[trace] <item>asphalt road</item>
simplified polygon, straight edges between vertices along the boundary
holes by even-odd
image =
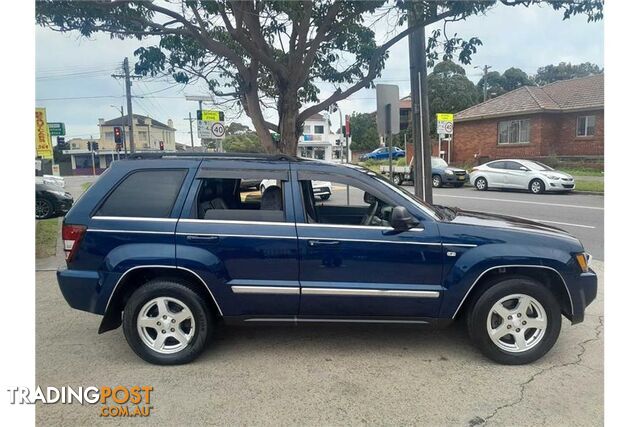
[[[60,404],[36,405],[37,425],[147,424],[152,425],[385,425],[473,426],[479,425],[596,426],[603,425],[603,283],[599,287],[598,299],[588,308],[584,323],[572,326],[565,319],[558,343],[543,359],[526,366],[502,366],[487,360],[470,343],[464,330],[457,325],[443,330],[431,330],[416,326],[384,325],[220,326],[215,330],[213,342],[199,360],[184,366],[163,367],[146,364],[130,350],[120,329],[97,335],[100,317],[71,309],[63,299],[56,284],[54,271],[36,272],[36,383],[41,386],[153,386],[151,415],[147,418],[103,418],[97,405]],[[603,263],[595,262],[596,272],[603,278]]]
[[[604,197],[599,195],[583,194],[579,193],[534,195],[526,192],[508,191],[491,191],[481,192],[471,187],[447,188],[434,189],[434,203],[447,206],[470,210],[520,217],[538,221],[548,225],[563,229],[581,240],[586,250],[592,254],[596,260],[604,260]],[[334,186],[333,196],[326,203],[333,204],[346,203],[346,187]],[[351,202],[362,204],[362,191],[356,191],[352,188],[350,194]],[[403,186],[403,188],[413,193],[415,188],[411,186]]]

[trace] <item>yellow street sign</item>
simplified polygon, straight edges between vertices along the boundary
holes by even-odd
[[[202,110],[201,116],[201,120],[204,121],[213,121],[215,122],[222,121],[220,118],[220,113],[219,111],[207,110]]]
[[[46,118],[46,108],[36,108],[35,113],[35,133],[36,155],[45,159],[53,159],[53,153],[50,134],[49,131]]]
[[[440,122],[452,122],[454,119],[454,115],[451,113],[437,113],[437,121]]]

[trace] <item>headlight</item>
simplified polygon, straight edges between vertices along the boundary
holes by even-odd
[[[591,255],[585,252],[577,254],[576,255],[575,257],[577,262],[583,273],[587,273],[589,270],[591,262]]]
[[[454,172],[451,170],[447,169],[446,171],[445,169],[445,174],[448,175],[454,175]]]
[[[560,178],[559,176],[551,175],[547,175],[548,178],[552,180],[559,180]]]

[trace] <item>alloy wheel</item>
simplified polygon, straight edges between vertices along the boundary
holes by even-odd
[[[541,342],[547,328],[547,315],[541,303],[531,296],[524,294],[512,294],[502,298],[493,305],[487,317],[486,327],[490,338],[494,344],[502,350],[511,353],[518,353],[530,350]]]
[[[48,217],[51,213],[51,209],[49,204],[46,200],[42,199],[37,199],[36,202],[35,208],[36,214],[36,218],[40,219]]]
[[[542,184],[540,181],[536,180],[534,180],[531,184],[531,191],[532,193],[537,194],[541,192],[542,190]]]
[[[177,353],[187,347],[195,333],[195,319],[192,313],[185,303],[175,298],[167,297],[158,297],[147,302],[138,313],[137,320],[137,329],[142,342],[147,346],[158,353],[167,354]]]

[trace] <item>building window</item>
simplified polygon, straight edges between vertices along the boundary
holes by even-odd
[[[314,134],[324,134],[324,126],[322,125],[314,125]]]
[[[108,141],[113,142],[114,140],[114,134],[111,130],[111,132],[105,132],[105,140]]]
[[[313,158],[313,147],[300,147],[300,157],[307,158]]]
[[[595,115],[590,115],[588,116],[579,116],[577,119],[577,128],[576,135],[579,137],[591,136],[595,135]]]
[[[517,120],[503,121],[499,122],[498,137],[498,144],[511,144],[526,143],[530,142],[530,122],[528,118],[523,120]]]
[[[306,134],[310,134],[311,132],[311,127],[308,125],[304,125],[303,128],[303,133]]]

